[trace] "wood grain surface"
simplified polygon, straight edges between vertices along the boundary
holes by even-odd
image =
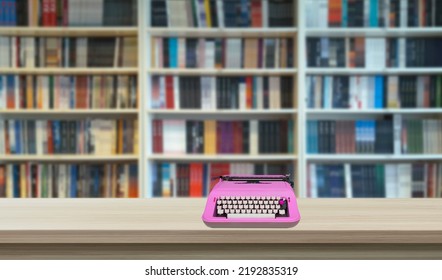
[[[260,228],[232,228],[214,229],[208,227],[200,220],[206,199],[188,199],[4,199],[0,200],[0,243],[41,243],[103,243],[148,244],[195,243],[247,243],[324,244],[345,243],[352,244],[389,243],[442,244],[442,199],[299,199],[299,206],[302,218],[298,225],[290,229]]]

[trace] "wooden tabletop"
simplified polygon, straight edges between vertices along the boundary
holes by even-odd
[[[0,244],[11,243],[136,243],[140,244],[163,243],[286,243],[299,244],[326,243],[330,244],[355,243],[361,244],[374,243],[421,243],[442,244],[442,200],[438,199],[298,199],[302,222],[290,229],[258,228],[249,229],[239,228],[212,229],[208,227],[200,220],[206,199],[187,199],[0,199]]]

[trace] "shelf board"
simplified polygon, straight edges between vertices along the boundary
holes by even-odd
[[[154,154],[147,157],[148,160],[163,161],[186,162],[197,161],[208,161],[213,162],[217,161],[238,162],[258,162],[281,161],[292,161],[297,160],[297,155],[291,154],[277,154],[255,155],[249,155],[227,154],[218,154],[214,155],[194,154],[172,155],[164,154]]]
[[[193,109],[168,110],[166,109],[151,109],[146,111],[149,114],[165,117],[193,117],[198,116],[203,117],[226,118],[238,119],[240,117],[256,118],[263,117],[267,118],[271,116],[281,116],[292,115],[297,113],[297,109],[270,109],[254,110],[250,109],[246,110],[231,110],[225,109],[215,110]]]
[[[5,110],[0,110],[0,115],[27,115],[31,116],[36,115],[36,116],[41,115],[114,115],[116,114],[121,115],[133,115],[138,113],[138,109],[19,109],[15,110],[11,109]]]
[[[429,154],[407,155],[383,155],[361,154],[314,154],[307,154],[305,158],[309,161],[320,162],[367,162],[386,161],[384,162],[393,161],[421,161],[430,160],[428,161],[437,160],[442,160],[442,154]]]
[[[315,74],[316,75],[367,75],[384,74],[388,75],[399,74],[406,74],[410,75],[419,74],[438,74],[442,73],[442,67],[436,68],[430,67],[432,68],[423,68],[425,67],[417,68],[380,68],[376,69],[354,68],[348,68],[344,67],[340,68],[328,68],[314,67],[310,67],[306,69],[306,74],[311,75]]]
[[[294,27],[292,28],[193,28],[189,27],[179,28],[169,28],[154,27],[150,28],[147,28],[147,32],[152,36],[165,37],[294,37],[298,29]]]
[[[307,115],[315,116],[316,115],[320,116],[347,115],[369,115],[390,114],[442,114],[442,108],[417,108],[413,109],[411,108],[401,108],[403,109],[397,108],[385,108],[383,109],[307,109],[306,112]]]
[[[149,74],[162,75],[193,75],[198,76],[202,75],[206,76],[215,75],[227,75],[225,76],[233,75],[237,76],[238,75],[285,75],[293,75],[297,72],[297,68],[279,69],[206,69],[202,68],[196,69],[183,69],[176,68],[172,69],[156,68],[152,68],[147,70]]]
[[[0,155],[0,162],[28,162],[26,161],[35,162],[106,162],[129,161],[137,161],[139,157],[136,155],[131,154],[115,155],[88,155],[68,154],[64,155]]]
[[[38,68],[25,68],[27,67],[19,68],[10,68],[2,67],[0,70],[0,74],[39,75],[85,75],[90,74],[97,75],[130,74],[138,74],[138,67],[104,68],[90,68],[86,67],[78,68],[48,68],[44,67]]]
[[[52,37],[56,36],[69,37],[124,37],[137,36],[138,31],[138,27],[21,27],[10,26],[6,27],[0,27],[0,36],[25,36]]]
[[[409,37],[432,36],[442,36],[442,27],[419,27],[417,28],[306,28],[305,33],[307,37],[361,37]]]

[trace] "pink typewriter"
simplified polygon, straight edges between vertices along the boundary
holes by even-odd
[[[288,175],[226,175],[220,177],[219,181],[213,188],[208,197],[202,218],[206,225],[213,227],[291,227],[297,224],[300,220],[300,216],[293,188],[293,184]]]

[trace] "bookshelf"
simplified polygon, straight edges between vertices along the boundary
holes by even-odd
[[[392,153],[308,154],[308,122],[329,120],[342,121],[395,119],[396,115],[405,120],[441,120],[442,107],[392,108],[385,106],[381,108],[313,108],[309,106],[308,78],[314,76],[343,77],[348,80],[355,76],[368,77],[383,76],[385,83],[389,77],[442,76],[442,67],[408,67],[404,64],[397,67],[389,67],[385,64],[371,67],[351,67],[347,64],[342,67],[313,67],[308,65],[308,39],[314,38],[319,39],[324,38],[349,40],[353,38],[374,39],[404,39],[442,38],[442,26],[408,27],[400,24],[395,27],[386,26],[362,27],[342,27],[310,26],[311,18],[306,9],[313,2],[308,0],[293,0],[292,23],[290,27],[175,27],[152,26],[151,0],[147,1],[136,0],[137,23],[133,26],[0,26],[0,37],[65,38],[137,38],[137,65],[129,67],[0,67],[0,75],[24,75],[28,76],[61,75],[77,77],[87,75],[93,76],[126,75],[136,77],[138,96],[137,108],[40,108],[18,108],[12,109],[0,108],[0,120],[15,119],[29,120],[34,119],[52,120],[56,119],[79,120],[88,118],[109,119],[133,119],[138,121],[138,150],[135,154],[101,155],[6,155],[0,157],[0,164],[10,162],[52,162],[56,163],[107,162],[136,163],[138,167],[138,187],[139,197],[152,197],[152,175],[156,164],[171,162],[180,163],[225,163],[274,164],[287,163],[295,177],[297,196],[309,197],[309,164],[368,164],[437,163],[441,161],[440,153],[413,154],[397,152]],[[293,148],[281,153],[235,153],[229,152],[209,154],[201,153],[153,153],[153,120],[232,121],[240,120],[246,122],[254,121],[288,120],[293,123],[292,138],[288,140]],[[186,108],[176,101],[173,108],[157,108],[153,94],[156,79],[167,76],[182,77],[191,79],[207,77],[216,81],[250,77],[264,80],[289,78],[291,82],[290,107],[259,108],[251,107],[226,109],[214,107]],[[242,68],[234,67],[211,67],[201,66],[192,68],[157,66],[157,40],[176,38],[184,40],[222,41],[227,53],[227,40],[241,39],[241,50],[246,40],[260,38],[275,40],[292,40],[293,65],[285,67],[257,67]],[[319,14],[324,15],[324,10],[320,10],[313,18],[317,20]],[[323,4],[328,1],[317,1]],[[325,14],[325,22],[329,14]]]

